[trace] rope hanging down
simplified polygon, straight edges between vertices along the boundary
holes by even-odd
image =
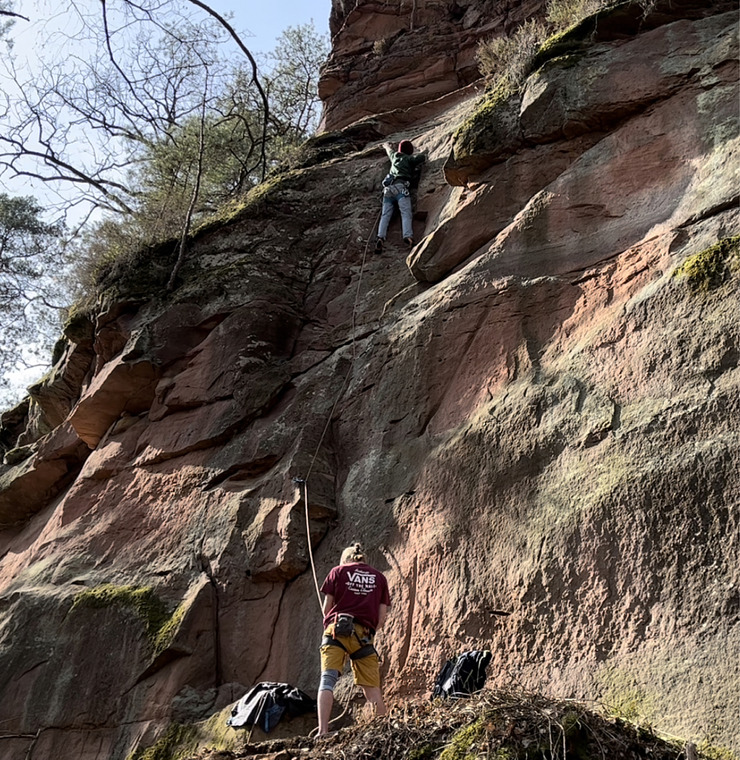
[[[351,346],[352,356],[349,368],[326,421],[312,458],[305,478],[294,478],[294,482],[302,484],[305,516],[307,543],[308,551],[319,608],[323,613],[323,606],[313,553],[310,532],[308,486],[308,482],[324,439],[335,413],[337,407],[347,387],[356,359],[356,317],[363,276],[369,247],[372,236],[372,231],[364,248],[353,305],[351,319]],[[372,229],[376,227],[380,218],[381,210],[375,220]]]

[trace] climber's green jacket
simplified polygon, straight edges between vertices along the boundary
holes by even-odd
[[[426,157],[424,153],[410,155],[396,151],[390,144],[383,145],[391,162],[390,173],[394,179],[403,181],[412,182],[414,178],[416,167],[425,161]]]

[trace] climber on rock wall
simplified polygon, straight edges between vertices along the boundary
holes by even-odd
[[[385,715],[386,709],[382,695],[378,655],[373,643],[375,634],[385,621],[391,603],[387,581],[381,572],[365,563],[364,551],[358,542],[342,551],[340,563],[330,571],[321,588],[323,595],[324,633],[321,646],[321,676],[318,693],[318,736],[328,734],[329,721],[334,699],[333,690],[348,658],[351,664],[355,684],[360,685],[368,702],[373,706],[376,715]]]
[[[377,235],[375,250],[378,254],[382,252],[388,229],[396,204],[401,214],[403,240],[409,248],[414,244],[412,223],[413,217],[413,212],[410,188],[418,168],[425,160],[426,156],[422,153],[414,155],[414,148],[411,142],[407,140],[403,140],[399,143],[397,152],[389,142],[383,145],[391,162],[391,167],[383,182],[382,212]]]

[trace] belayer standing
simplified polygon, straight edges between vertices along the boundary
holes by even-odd
[[[333,691],[348,657],[351,664],[355,684],[362,687],[366,700],[373,706],[376,715],[386,715],[386,708],[382,696],[378,655],[373,643],[375,634],[385,621],[390,604],[390,597],[386,578],[380,571],[365,563],[364,551],[358,542],[342,551],[340,564],[330,571],[321,588],[323,594],[324,634],[321,647],[321,677],[318,694],[318,736],[328,733],[330,716],[334,700]]]
[[[412,201],[410,195],[410,187],[418,166],[425,161],[425,154],[414,154],[414,148],[411,142],[403,139],[398,146],[398,151],[394,150],[390,142],[383,145],[391,162],[390,170],[383,181],[383,192],[382,211],[375,248],[375,253],[381,253],[386,238],[388,227],[397,204],[401,215],[403,240],[409,248],[414,244],[412,223],[413,217]]]

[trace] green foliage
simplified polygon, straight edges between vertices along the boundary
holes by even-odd
[[[738,266],[740,262],[740,235],[730,238],[720,239],[716,244],[688,258],[674,271],[673,276],[683,279],[693,291],[707,293],[721,286]]]
[[[127,760],[184,760],[184,758],[190,757],[197,748],[197,742],[196,731],[193,727],[174,723],[168,727],[166,732],[158,739],[156,743],[147,749],[139,750],[131,754]]]
[[[170,617],[167,611],[165,603],[157,596],[152,587],[120,586],[112,584],[104,584],[77,594],[74,599],[72,609],[83,608],[103,609],[115,606],[132,609],[145,624],[148,637],[153,642],[158,641],[158,636]]]
[[[728,748],[714,745],[709,739],[704,739],[697,747],[698,756],[704,760],[739,760],[738,755]]]
[[[102,220],[89,231],[81,244],[77,272],[82,294],[94,292],[100,278],[110,272],[115,262],[134,264],[143,249],[157,249],[166,241],[179,239],[189,217],[191,229],[223,215],[222,209],[242,205],[239,199],[262,182],[262,151],[266,153],[267,167],[276,167],[316,129],[319,115],[318,82],[319,69],[328,52],[327,40],[310,24],[287,28],[278,39],[276,47],[267,57],[268,73],[261,78],[269,103],[269,116],[265,125],[262,103],[252,85],[252,71],[237,69],[205,115],[194,112],[170,126],[167,131],[141,145],[138,168],[129,178],[136,198],[131,214]]]
[[[197,114],[173,126],[168,133],[144,148],[141,168],[136,177],[139,198],[135,215],[140,228],[139,239],[149,243],[175,235],[181,230],[197,181],[199,186],[194,219],[196,223],[216,212],[221,205],[259,183],[262,149],[267,153],[268,166],[276,166],[286,152],[306,139],[317,127],[319,113],[318,84],[319,69],[328,52],[326,39],[317,33],[313,24],[287,28],[278,39],[276,48],[266,56],[271,68],[263,78],[263,87],[268,97],[269,117],[265,126],[262,104],[251,86],[251,71],[237,69],[223,92],[203,119]],[[261,143],[264,130],[266,143]]]
[[[613,690],[608,696],[605,703],[605,707],[607,714],[611,717],[633,722],[639,721],[642,713],[642,707],[645,697],[644,692],[636,687],[619,690]]]
[[[282,150],[286,144],[301,143],[317,130],[321,107],[318,95],[318,78],[320,67],[328,56],[329,50],[327,38],[316,31],[315,26],[311,23],[288,28],[278,37],[276,47],[266,56],[271,66],[265,83],[271,112],[271,132],[274,140],[278,138],[278,149]]]
[[[434,745],[428,743],[410,750],[406,756],[405,760],[429,760],[435,756],[436,750]]]
[[[60,225],[44,222],[41,217],[42,209],[32,197],[13,197],[0,192],[0,333],[3,339],[0,348],[0,388],[8,388],[10,374],[27,364],[44,364],[59,333],[65,298],[60,296],[62,289],[58,276],[64,269],[66,255],[61,237],[63,230]]]
[[[93,225],[84,231],[76,242],[72,277],[74,281],[75,310],[85,312],[93,306],[100,286],[108,287],[111,279],[115,279],[119,272],[126,272],[128,278],[136,269],[140,270],[142,285],[147,285],[146,292],[153,287],[162,287],[157,277],[152,277],[147,264],[153,264],[151,250],[157,241],[166,239],[167,225],[155,219],[150,227],[147,219],[141,215],[114,219],[110,217]],[[141,290],[136,283],[132,283],[134,293]]]

